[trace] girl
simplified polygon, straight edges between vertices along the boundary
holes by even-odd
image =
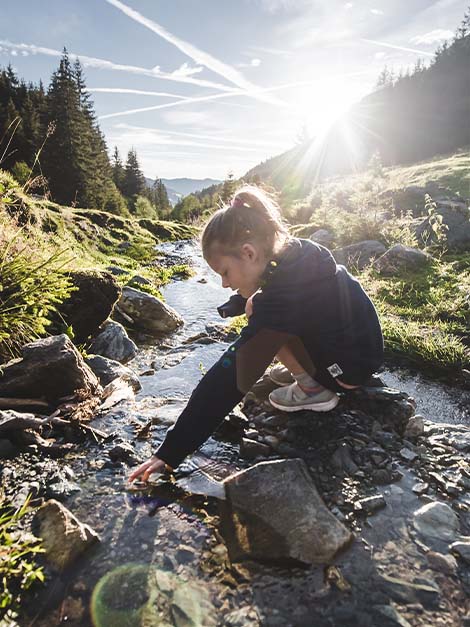
[[[218,310],[221,316],[247,314],[248,320],[238,339],[205,375],[194,390],[187,405],[153,457],[136,469],[129,477],[130,482],[140,476],[145,482],[153,473],[176,468],[187,455],[195,451],[215,430],[220,423],[265,371],[275,356],[281,364],[271,370],[270,377],[281,386],[270,394],[269,399],[274,407],[288,412],[307,410],[324,412],[333,409],[338,403],[338,392],[363,385],[381,365],[383,356],[383,339],[375,308],[357,280],[342,266],[336,264],[329,250],[311,241],[290,237],[280,217],[278,204],[258,187],[245,186],[234,195],[231,204],[216,211],[206,224],[202,236],[203,255],[211,268],[222,277],[222,285],[238,292]]]

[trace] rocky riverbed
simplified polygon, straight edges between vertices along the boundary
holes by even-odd
[[[160,477],[147,486],[128,487],[125,480],[131,466],[149,456],[183,407],[198,378],[227,347],[214,308],[226,298],[217,278],[195,257],[196,276],[166,287],[165,298],[186,320],[185,326],[166,338],[142,344],[143,337],[134,338],[141,346],[135,359],[127,364],[139,375],[142,391],[111,407],[100,410],[90,425],[107,437],[85,439],[56,459],[30,450],[2,463],[2,485],[18,506],[30,492],[38,502],[49,498],[59,501],[100,536],[70,566],[58,570],[47,564],[47,585],[30,593],[16,621],[17,625],[173,625],[362,626],[470,625],[470,434],[466,391],[444,388],[402,372],[386,372],[380,375],[387,384],[408,376],[397,391],[381,385],[345,395],[336,409],[322,416],[303,411],[290,416],[273,410],[266,399],[272,385],[267,377],[257,383],[240,408],[228,417],[200,452],[179,467],[174,477]],[[299,521],[309,504],[296,496],[294,487],[278,479],[284,463],[314,487],[344,532],[341,551],[323,563],[313,563],[309,538]],[[251,519],[241,520],[231,485],[241,481],[251,508]],[[263,471],[251,482],[233,478],[234,473],[257,466]],[[196,253],[190,243],[181,243],[172,251],[183,258]],[[261,526],[262,515],[273,502],[277,509]],[[408,394],[424,387],[424,398],[413,400]]]

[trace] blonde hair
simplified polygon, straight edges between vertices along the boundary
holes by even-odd
[[[279,249],[289,238],[288,230],[281,218],[279,205],[272,196],[257,186],[245,185],[237,190],[231,200],[230,204],[222,207],[213,214],[205,225],[201,237],[203,255],[207,259],[215,253],[237,256],[241,246],[246,243],[251,243],[260,247],[268,258],[275,254]]]

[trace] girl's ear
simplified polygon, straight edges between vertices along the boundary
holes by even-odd
[[[250,243],[244,243],[241,249],[244,256],[251,261],[253,261],[257,259],[259,255],[257,249]]]

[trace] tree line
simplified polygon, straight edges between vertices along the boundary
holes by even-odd
[[[90,96],[87,91],[82,67],[78,59],[72,64],[65,49],[58,67],[53,74],[47,91],[41,81],[38,85],[20,80],[10,66],[0,71],[0,167],[11,172],[21,184],[28,182],[29,190],[43,193],[60,204],[99,209],[118,214],[152,218],[165,217],[170,213],[171,207],[164,184],[157,176],[152,187],[148,186],[139,164],[136,152],[133,148],[127,153],[127,161],[123,163],[116,147],[110,161],[104,136],[100,129]]]

